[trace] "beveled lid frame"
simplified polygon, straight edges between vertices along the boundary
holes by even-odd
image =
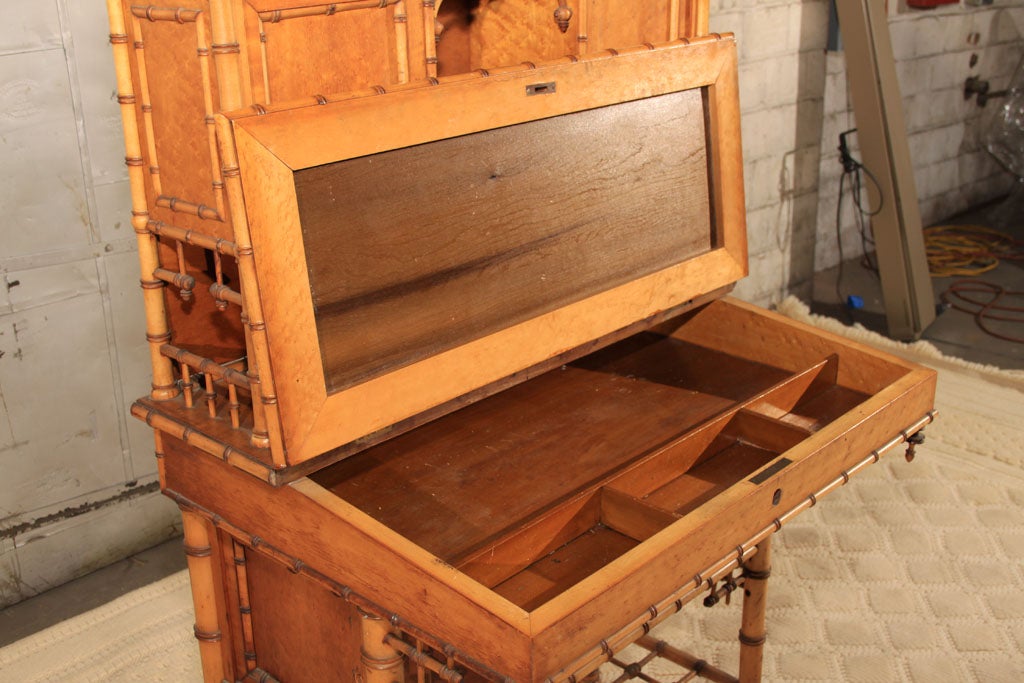
[[[280,434],[270,436],[274,463],[292,467],[469,395],[486,395],[488,386],[731,284],[748,274],[735,39],[729,34],[630,49],[451,78],[389,92],[311,106],[231,113],[219,122],[220,143],[228,158],[237,154],[245,212],[234,211],[238,244],[252,244],[256,282],[242,283],[243,296],[259,296],[260,323],[264,359],[259,372],[280,417]],[[699,87],[705,90],[713,248],[705,253],[333,393],[328,392],[320,350],[293,175],[296,171],[365,155]],[[557,92],[540,97],[526,96],[527,85],[557,82]]]

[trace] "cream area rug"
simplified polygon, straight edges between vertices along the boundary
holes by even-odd
[[[962,682],[1017,683],[1024,681],[1024,374],[973,365],[943,356],[928,344],[901,345],[859,328],[846,328],[835,321],[810,316],[804,304],[790,298],[778,307],[787,315],[940,369],[937,421],[926,429],[927,441],[912,464],[895,452],[792,521],[774,538],[764,681],[879,683],[895,682],[932,683]],[[21,683],[125,681],[187,683],[202,680],[195,646],[187,574],[179,573],[0,650],[0,681]],[[697,600],[652,633],[733,672],[737,668],[738,601],[706,610]],[[659,659],[644,670],[664,680],[677,680],[680,671]],[[608,682],[621,673],[607,664],[601,677]],[[620,655],[625,662],[641,658],[635,647]]]

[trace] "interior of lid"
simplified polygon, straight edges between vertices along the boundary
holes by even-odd
[[[708,252],[716,244],[709,183],[706,87],[687,90],[513,125],[299,170],[294,178],[318,337],[329,394]]]

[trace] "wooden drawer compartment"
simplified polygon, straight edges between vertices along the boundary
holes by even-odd
[[[541,680],[573,665],[600,643],[642,618],[648,606],[669,605],[681,588],[760,534],[769,533],[931,420],[935,373],[726,298],[467,407],[280,488],[229,474],[232,468],[212,458],[188,456],[180,443],[167,439],[166,489],[183,504],[199,503],[208,514],[237,522],[247,538],[327,577],[442,643],[456,643],[463,660],[520,680]]]
[[[734,303],[717,302],[653,332],[641,333],[313,474],[311,480],[522,608],[531,610],[593,574],[677,520],[699,512],[703,505],[778,478],[815,434],[847,419],[889,383],[912,374],[907,367],[840,344],[824,353],[798,345],[758,363],[735,344],[708,345],[701,328],[706,318],[748,318],[731,339],[764,315]],[[873,363],[878,373],[871,379],[843,368]],[[923,413],[904,417],[908,425]]]

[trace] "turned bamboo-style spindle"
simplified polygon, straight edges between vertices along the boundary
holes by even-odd
[[[233,539],[232,543],[233,559],[235,565],[236,577],[238,588],[238,602],[242,627],[243,655],[247,671],[253,671],[257,666],[252,619],[252,613],[248,586],[247,565],[244,546]]]
[[[673,41],[679,39],[681,27],[680,10],[680,0],[671,0],[670,5],[670,10],[669,33],[668,40]]]
[[[426,69],[428,78],[436,78],[438,73],[438,61],[436,45],[437,37],[435,29],[435,24],[437,20],[437,12],[435,0],[423,0],[424,28],[425,35],[424,42],[425,57]]]
[[[410,69],[408,33],[408,18],[405,0],[398,0],[393,9],[393,20],[395,29],[397,78],[398,83],[407,83],[410,79],[409,75]]]
[[[761,679],[764,644],[766,637],[765,618],[766,614],[767,584],[771,568],[771,536],[768,536],[757,545],[757,553],[744,563],[744,595],[741,630],[739,634],[740,652],[739,679],[740,683],[758,683]]]
[[[229,111],[239,109],[243,106],[243,92],[240,73],[240,54],[241,50],[238,40],[230,0],[210,0],[210,13],[212,41],[211,47],[217,78],[217,90],[219,101],[219,111]]]
[[[185,551],[187,558],[195,615],[194,633],[200,648],[204,680],[205,683],[220,683],[227,675],[222,650],[222,630],[218,615],[215,584],[216,579],[211,542],[211,531],[207,521],[197,514],[182,507]]]
[[[379,617],[360,610],[362,634],[361,660],[363,671],[363,683],[404,683],[405,657],[386,642],[390,631],[390,624]]]
[[[169,400],[179,394],[171,360],[161,355],[160,346],[170,340],[163,293],[164,283],[152,275],[160,267],[156,238],[148,229],[149,215],[146,197],[145,173],[130,65],[129,42],[121,0],[107,0],[110,25],[110,39],[113,49],[117,81],[118,100],[121,110],[132,205],[132,225],[137,237],[141,279],[145,307],[146,331],[153,374],[151,397],[155,400]]]
[[[251,445],[258,448],[269,448],[270,444],[263,405],[259,398],[262,394],[259,377],[254,364],[254,358],[250,355],[247,359],[246,369],[245,373],[249,381],[252,409],[253,422],[250,440]],[[243,328],[245,341],[245,348],[251,350],[253,346],[251,330],[249,326],[249,319],[244,306],[241,313],[241,320]]]
[[[584,0],[579,3],[577,21],[577,30],[578,52],[581,56],[588,53],[589,35],[589,0]]]

